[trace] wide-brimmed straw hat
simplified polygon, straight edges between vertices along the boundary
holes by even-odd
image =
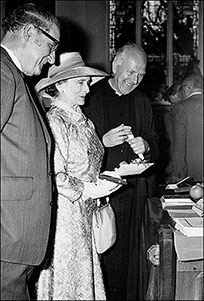
[[[43,90],[49,86],[62,80],[74,78],[78,77],[89,76],[92,78],[91,84],[93,84],[105,77],[109,76],[106,72],[90,67],[86,66],[81,56],[78,52],[71,52],[69,53],[62,53],[60,56],[60,62],[59,66],[53,65],[49,68],[48,73],[48,77],[40,80],[35,87],[36,92],[39,92]]]

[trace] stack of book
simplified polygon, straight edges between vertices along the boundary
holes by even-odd
[[[196,204],[189,196],[189,194],[166,194],[161,197],[162,208],[168,211],[168,213],[171,217],[174,222],[174,228],[178,230],[186,236],[191,237],[199,237],[203,236],[203,198],[199,200]]]
[[[170,194],[168,195],[163,195],[161,198],[161,200],[162,208],[166,210],[171,209],[192,209],[192,208],[195,204],[187,194]]]

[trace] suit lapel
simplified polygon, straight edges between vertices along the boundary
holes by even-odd
[[[40,112],[39,111],[39,110],[36,104],[26,83],[25,84],[25,85],[27,92],[34,107],[39,118],[44,134],[45,138],[48,148],[49,153],[50,155],[51,147],[51,139],[47,128]]]
[[[37,114],[43,131],[45,139],[48,148],[48,152],[50,155],[51,147],[51,140],[50,135],[43,119],[41,114],[40,114],[39,110],[36,105],[29,89],[26,83],[24,74],[20,71],[14,63],[9,55],[5,49],[1,47],[1,51],[5,56],[12,64],[16,69],[20,75],[23,79],[23,81],[25,85],[26,90],[33,105]]]

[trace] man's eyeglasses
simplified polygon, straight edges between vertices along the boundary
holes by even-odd
[[[56,51],[59,45],[59,41],[55,39],[55,38],[45,31],[39,27],[35,26],[38,30],[39,30],[48,38],[54,42],[54,44],[50,45],[50,52]]]

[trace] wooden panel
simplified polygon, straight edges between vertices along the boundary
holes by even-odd
[[[56,1],[56,15],[61,22],[65,29],[62,30],[62,35],[61,39],[63,44],[63,51],[79,51],[86,63],[92,66],[100,68],[105,71],[109,72],[110,67],[109,58],[109,1]]]
[[[200,260],[196,261],[191,261],[187,262],[177,261],[177,266],[176,285],[176,296],[175,300],[203,300],[203,260]]]
[[[160,257],[159,276],[158,295],[158,299],[163,301],[168,300],[204,300],[203,279],[204,278],[203,271],[203,260],[187,261],[181,261],[177,259],[174,247],[173,233],[171,228],[167,225],[161,225],[159,232]]]
[[[172,231],[170,227],[165,225],[160,228],[159,233],[160,256],[159,277],[159,296],[158,300],[174,300],[175,296],[175,255],[173,238]]]

